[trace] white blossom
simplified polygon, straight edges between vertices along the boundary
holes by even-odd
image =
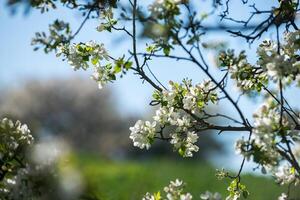
[[[175,133],[171,134],[171,138],[172,138],[170,142],[174,147],[176,149],[178,149],[180,154],[184,157],[191,157],[193,156],[193,152],[197,152],[199,149],[199,147],[195,144],[198,140],[198,135],[194,132],[188,131],[186,137],[183,136],[182,133]]]
[[[143,122],[145,121],[138,120],[134,126],[132,127],[130,127],[131,134],[130,135],[130,139],[132,139],[133,143],[133,145],[138,147],[142,149],[144,148],[149,149],[156,133],[156,123],[155,121],[151,123],[152,122],[147,121]]]
[[[181,4],[186,3],[189,1],[187,0],[156,0],[151,4],[149,5],[148,10],[150,11],[151,15],[155,17],[162,13],[165,10],[169,8],[165,5],[168,3],[172,3],[171,4],[177,5]]]
[[[180,200],[192,200],[192,195],[189,193],[185,193],[187,194],[181,194],[180,196]]]
[[[90,78],[94,79],[98,84],[100,90],[104,85],[113,80],[115,80],[115,73],[113,67],[109,64],[103,64],[101,60],[109,60],[109,56],[105,48],[103,43],[98,44],[94,41],[90,41],[86,43],[74,44],[67,44],[59,48],[59,52],[57,54],[59,57],[62,53],[64,55],[74,70],[78,70],[80,69],[87,70],[91,65],[94,71]]]
[[[199,148],[196,144],[199,136],[194,131],[190,131],[197,121],[194,116],[200,116],[204,106],[210,102],[215,103],[217,96],[216,92],[214,90],[214,85],[209,81],[205,81],[202,83],[193,86],[190,80],[185,79],[182,84],[175,83],[171,81],[169,83],[169,90],[165,90],[161,92],[156,91],[153,95],[154,99],[154,102],[159,102],[160,106],[153,117],[156,126],[161,137],[164,137],[164,133],[163,129],[167,126],[171,126],[173,130],[166,138],[170,138],[170,143],[174,146],[174,150],[178,151],[181,156],[188,157],[192,157],[194,152],[198,152]],[[134,127],[130,128],[131,132],[130,138],[134,141],[134,146],[137,146],[141,148],[150,148],[151,144],[153,141],[155,133],[148,130],[144,131],[144,122],[138,121]]]
[[[20,120],[15,122],[14,124],[13,121],[6,118],[5,118],[0,121],[0,132],[1,136],[0,138],[0,142],[3,148],[2,157],[3,156],[5,156],[3,154],[7,154],[10,156],[14,156],[18,148],[22,148],[32,144],[34,139],[29,130],[26,124],[21,124]]]
[[[221,196],[220,194],[216,192],[217,193],[212,193],[208,191],[206,191],[206,192],[200,195],[200,198],[203,200],[221,200]]]
[[[114,73],[112,68],[110,67],[101,66],[98,64],[94,66],[94,72],[91,76],[91,80],[92,79],[98,83],[98,88],[101,89],[102,89],[104,85],[105,85],[109,82],[112,81],[112,76],[114,76]]]
[[[288,200],[288,196],[284,193],[282,193],[278,198],[278,200]]]
[[[90,42],[79,44],[73,44],[62,46],[60,47],[59,51],[58,56],[63,53],[66,57],[68,61],[68,62],[73,68],[75,70],[81,69],[86,70],[89,66],[89,61],[96,63],[96,61],[99,62],[99,61],[104,59],[108,60],[109,59],[108,54],[105,48],[103,43],[99,44],[98,44],[94,41],[88,41]]]
[[[151,194],[147,192],[142,199],[143,200],[155,200],[155,197]]]
[[[196,103],[196,97],[190,94],[188,94],[184,96],[183,101],[183,108],[185,109],[194,111],[194,110],[196,106],[197,101]]]
[[[240,199],[240,193],[238,193],[232,196],[228,196],[227,195],[226,200],[236,200]]]
[[[169,125],[167,124],[176,125],[178,122],[179,117],[180,119],[180,113],[176,112],[173,107],[161,107],[156,111],[156,115],[153,118],[156,122],[162,125]]]
[[[274,175],[278,183],[280,183],[282,185],[286,185],[293,182],[296,186],[299,182],[299,180],[296,175],[297,172],[296,171],[294,168],[287,165],[282,165],[278,167],[274,173]]]
[[[198,137],[199,138],[197,134],[194,133],[196,132],[190,132],[190,130],[187,134],[186,142],[185,147],[185,152],[184,156],[188,157],[192,157],[193,153],[193,152],[197,152],[199,149],[200,148],[196,145],[194,144],[198,141]]]
[[[299,31],[294,32],[286,33],[284,38],[284,42],[281,45],[279,50],[276,41],[266,40],[262,42],[257,50],[257,52],[259,59],[257,63],[269,76],[272,80],[276,81],[280,79],[283,79],[285,83],[289,84],[299,73],[300,66],[299,66],[297,58],[297,51],[300,49],[297,40],[299,40]]]
[[[163,189],[166,194],[167,200],[176,200],[174,199],[183,200],[190,200],[192,199],[192,195],[189,193],[184,193],[183,188],[184,190],[184,185],[183,181],[176,179],[175,181],[171,181],[169,185]]]
[[[284,47],[285,47],[284,50],[287,55],[294,55],[300,48],[299,42],[296,41],[299,41],[300,37],[300,32],[298,29],[297,31],[289,32],[285,34],[285,38],[284,38],[286,43]]]
[[[170,181],[170,183],[168,186],[164,187],[162,195],[160,192],[153,194],[151,194],[147,192],[144,196],[142,200],[155,200],[159,199],[168,200],[192,200],[192,198],[193,198],[191,194],[184,191],[185,183],[182,181],[178,179],[174,180],[176,181]]]

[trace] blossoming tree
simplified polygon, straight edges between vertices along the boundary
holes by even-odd
[[[142,149],[149,149],[155,140],[163,140],[170,143],[175,151],[184,157],[191,157],[202,149],[196,145],[200,133],[206,130],[214,130],[218,133],[227,132],[243,132],[248,135],[236,141],[235,149],[243,158],[237,174],[232,174],[223,169],[217,171],[217,177],[231,179],[226,200],[246,198],[250,195],[240,176],[246,161],[254,161],[263,173],[273,174],[275,181],[282,185],[298,185],[300,178],[300,154],[298,142],[300,138],[300,118],[296,107],[292,107],[285,93],[286,89],[300,87],[300,32],[297,25],[299,6],[299,0],[283,0],[273,1],[261,9],[258,5],[260,1],[239,0],[240,6],[250,8],[249,15],[244,19],[234,17],[231,0],[205,1],[211,5],[211,11],[205,6],[206,12],[202,12],[198,1],[188,0],[155,0],[151,1],[125,0],[94,0],[90,1],[68,0],[37,0],[28,2],[31,6],[44,12],[56,8],[59,3],[71,9],[76,9],[83,13],[84,19],[79,28],[73,32],[70,27],[69,23],[57,20],[49,26],[49,34],[38,32],[32,42],[36,49],[41,48],[47,53],[54,51],[71,65],[74,70],[86,70],[90,68],[95,72],[90,76],[98,83],[100,89],[130,71],[154,88],[153,98],[150,105],[159,107],[150,121],[138,121],[130,130],[130,138],[135,146]],[[162,84],[151,70],[150,60],[163,58],[186,62],[199,68],[208,79],[198,84],[187,78],[178,83],[170,80],[168,88]],[[132,43],[128,48],[128,53],[115,57],[103,44],[92,41],[73,43],[73,40],[84,27],[85,21],[96,18],[101,21],[97,29],[100,32],[106,31],[115,34],[123,34]],[[31,137],[25,127],[3,119],[1,125],[1,134],[12,134],[8,140],[1,138],[1,144],[7,153],[1,156],[1,181],[5,178],[4,166],[14,158],[17,162],[14,152],[18,145],[31,143]],[[257,48],[256,60],[252,63],[244,51],[238,53],[225,47],[222,43],[207,43],[204,39],[212,31],[224,31],[235,38],[239,38]],[[192,195],[184,190],[184,184],[181,180],[170,181],[170,185],[164,188],[164,193],[146,194],[142,199],[149,200],[169,199],[192,200]],[[253,114],[253,122],[246,117],[245,112],[249,112],[238,103],[241,98],[250,98],[254,95],[259,96],[264,101]],[[208,105],[216,105],[226,100],[237,115],[222,113],[207,113],[205,109]],[[212,72],[212,64],[206,57],[206,52],[213,49],[217,53],[216,62],[220,70],[218,77]],[[199,197],[203,199],[216,200],[223,198],[217,193],[206,192]],[[228,87],[235,84],[239,90],[238,98],[230,93]],[[227,124],[213,124],[209,120],[213,118],[227,119]],[[205,22],[215,16],[220,18],[215,27]],[[273,31],[276,36],[273,40],[260,40]],[[289,190],[279,196],[279,200],[289,199]],[[142,40],[137,36],[143,31],[148,40]],[[21,1],[8,1],[13,5]],[[171,127],[173,131],[164,131]]]

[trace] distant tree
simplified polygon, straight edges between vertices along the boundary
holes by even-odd
[[[171,149],[162,144],[158,144],[146,155],[142,152],[135,151],[132,146],[128,137],[129,131],[128,127],[133,123],[136,117],[130,116],[120,117],[119,111],[114,107],[113,95],[106,89],[100,93],[93,82],[79,78],[67,79],[33,80],[26,81],[20,86],[14,89],[2,90],[2,94],[0,98],[0,109],[1,117],[8,117],[14,119],[18,119],[27,124],[31,129],[33,136],[38,140],[44,137],[55,136],[66,140],[72,145],[75,150],[91,152],[97,154],[107,157],[117,159],[128,157],[161,156],[169,155]],[[210,152],[220,150],[220,144],[209,135],[204,135],[203,140],[199,141],[199,145],[203,145],[207,144],[201,153],[197,157],[198,160],[207,158]]]
[[[29,125],[36,139],[49,136],[55,136],[63,138],[70,142],[75,149],[96,152],[106,155],[113,154],[124,151],[129,145],[129,141],[127,135],[130,122],[130,118],[122,118],[118,115],[118,111],[113,106],[113,98],[109,91],[105,90],[101,93],[97,92],[97,88],[90,81],[86,81],[80,78],[74,78],[72,79],[52,79],[44,81],[33,80],[24,83],[24,85],[11,90],[2,91],[0,99],[0,112],[3,117],[9,117],[13,119],[18,119]]]

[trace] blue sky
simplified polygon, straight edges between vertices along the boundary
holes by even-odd
[[[0,57],[1,61],[0,68],[0,87],[12,87],[21,85],[28,79],[34,78],[37,79],[48,79],[60,77],[64,78],[76,76],[81,76],[88,79],[91,72],[73,71],[67,63],[62,61],[53,54],[46,55],[41,51],[34,52],[32,46],[30,45],[31,39],[36,31],[46,31],[49,23],[57,19],[62,19],[71,23],[74,30],[80,25],[82,18],[78,13],[61,8],[41,15],[39,11],[33,10],[29,15],[25,15],[20,11],[15,15],[11,15],[9,11],[4,5],[2,0],[0,7],[0,22],[1,26],[0,35]],[[129,74],[123,78],[117,81],[109,86],[112,90],[116,100],[116,104],[121,112],[125,115],[130,114],[136,114],[141,115],[150,110],[148,103],[150,102],[153,89],[148,84],[142,84],[140,79],[132,74]],[[199,69],[186,63],[159,59],[161,60],[152,61],[150,66],[152,70],[162,82],[166,84],[170,80],[181,81],[184,77],[189,77],[195,82],[203,81],[204,77]],[[104,43],[113,54],[119,55],[127,51],[129,43],[120,39],[105,33],[99,34],[95,29],[99,22],[98,20],[94,20],[87,23],[82,31],[75,40],[78,41],[88,41],[92,39]],[[238,49],[248,48],[244,41],[237,39],[229,39],[228,34],[213,34],[208,38],[212,40],[230,40],[230,47]],[[242,99],[240,105],[247,111],[252,111],[256,109],[258,104],[247,99]],[[223,141],[232,144],[237,135],[229,133],[223,133],[227,136],[221,136]],[[236,114],[232,110],[229,104],[225,103],[220,105],[220,107],[235,116]],[[227,90],[236,98],[236,92],[232,87]],[[251,59],[254,60],[255,56],[253,47],[250,51]],[[240,16],[243,10],[238,9],[235,15]],[[252,112],[248,112],[247,116],[251,118]],[[219,162],[228,162],[227,160]]]
[[[57,77],[67,77],[80,75],[88,79],[90,72],[86,72],[78,71],[74,72],[67,63],[62,61],[53,54],[46,55],[41,51],[34,52],[33,48],[30,44],[32,38],[35,32],[47,30],[48,24],[57,19],[62,19],[71,23],[74,31],[80,24],[83,18],[77,13],[61,8],[41,15],[39,11],[34,10],[28,15],[24,15],[21,7],[16,15],[12,15],[6,7],[2,4],[0,7],[0,25],[1,23],[0,38],[1,45],[0,54],[1,61],[0,70],[1,85],[17,85],[29,78],[36,78],[41,79]],[[138,77],[129,74],[122,79],[117,81],[109,86],[114,89],[118,104],[125,113],[140,113],[149,109],[145,105],[150,101],[152,89],[146,84],[142,85]],[[187,76],[195,81],[193,82],[199,82],[204,78],[199,70],[194,66],[185,63],[175,62],[163,59],[151,62],[151,68],[158,78],[166,84],[170,80],[180,81]],[[76,41],[88,41],[92,39],[104,43],[111,52],[116,55],[120,55],[127,51],[129,43],[109,34],[98,33],[95,29],[99,22],[96,20],[88,22],[76,39]],[[225,35],[214,35],[210,38],[221,40],[225,39]],[[236,40],[232,40],[232,45],[235,46]]]

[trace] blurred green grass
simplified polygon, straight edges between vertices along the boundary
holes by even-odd
[[[192,193],[195,199],[199,199],[199,195],[207,190],[220,192],[226,198],[228,181],[224,180],[217,180],[215,176],[215,168],[206,163],[160,159],[140,161],[109,161],[89,156],[77,156],[74,161],[80,169],[87,182],[88,189],[90,193],[102,200],[134,200],[141,199],[146,192],[156,192],[163,189],[164,186],[168,185],[169,181],[178,178],[183,180],[187,183],[186,190]],[[281,193],[286,191],[286,188],[280,187],[270,178],[261,177],[245,173],[242,177],[242,181],[247,187],[250,193],[249,200],[276,200]],[[293,189],[293,197],[300,196],[299,190]]]

